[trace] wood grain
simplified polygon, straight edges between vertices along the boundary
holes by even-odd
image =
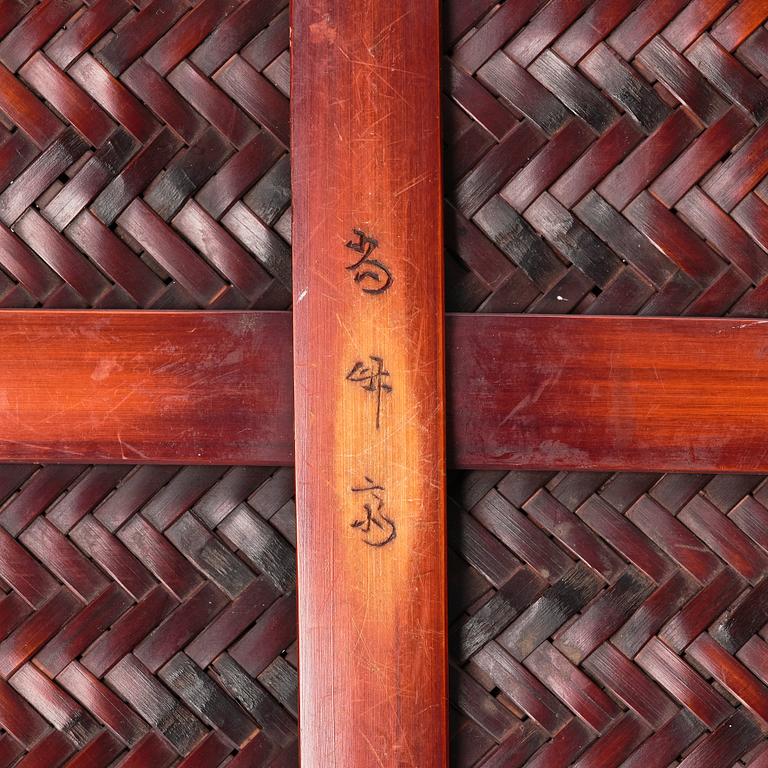
[[[379,765],[436,768],[447,765],[447,701],[443,263],[439,99],[439,29],[437,0],[293,0],[292,136],[295,402],[301,754],[304,768],[368,768]]]
[[[284,313],[79,311],[33,311],[3,311],[0,323],[0,458],[4,461],[50,461],[76,463],[275,464],[292,456],[292,435],[290,316]]]
[[[754,472],[768,470],[768,326],[765,321],[744,319],[506,316],[451,316],[448,323],[449,435],[454,465],[466,468],[511,468],[712,472]]]
[[[536,468],[747,472],[768,471],[764,436],[768,427],[768,325],[749,319],[630,318],[447,315],[449,462],[457,468]],[[153,312],[5,311],[0,326],[0,394],[4,416],[0,423],[0,460],[116,463],[287,464],[293,464],[290,315],[276,312]]]
[[[764,0],[573,0],[445,0],[443,11],[447,306],[453,311],[768,317],[768,35]],[[459,766],[692,766],[765,766],[768,651],[762,630],[768,620],[768,486],[763,475],[490,472],[457,472],[451,483],[452,756]],[[288,0],[5,0],[0,3],[0,308],[287,309],[291,304]],[[297,756],[295,606],[288,575],[294,570],[293,471],[252,467],[2,465],[0,471],[0,765],[171,765],[293,767]],[[228,712],[220,691],[243,706],[258,732],[238,751]],[[744,451],[728,447],[738,461],[759,461],[758,420],[746,427]],[[606,403],[635,381],[634,362],[626,372]],[[520,402],[511,391],[506,411],[487,422],[495,429]],[[571,426],[580,439],[590,436],[574,413]],[[683,406],[663,417],[690,423]]]
[[[449,464],[458,468],[631,470],[642,471],[768,472],[768,324],[753,319],[649,318],[475,315],[446,315]],[[3,311],[0,326],[0,462],[51,460],[64,463],[165,463],[293,465],[291,315],[278,312],[87,312],[83,311]]]

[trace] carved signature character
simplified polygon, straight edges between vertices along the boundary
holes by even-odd
[[[358,360],[345,377],[349,381],[362,384],[365,391],[376,393],[376,430],[380,428],[382,393],[392,393],[392,386],[385,382],[390,376],[389,372],[383,369],[383,359],[376,356],[368,356],[373,364],[369,366]]]
[[[363,509],[365,513],[365,517],[361,519],[355,519],[350,526],[357,529],[364,534],[363,541],[370,546],[379,547],[385,546],[396,538],[396,525],[384,512],[384,502],[383,497],[384,487],[375,483],[370,477],[365,476],[366,486],[350,488],[353,493],[367,493],[368,501],[363,502]]]
[[[376,295],[386,292],[392,285],[393,277],[389,268],[380,260],[371,258],[372,253],[378,248],[379,244],[377,240],[368,236],[363,230],[353,229],[354,234],[360,239],[356,242],[352,241],[346,242],[346,247],[360,254],[361,258],[356,262],[346,267],[348,271],[355,271],[354,278],[355,283],[360,284],[363,292],[372,295]]]

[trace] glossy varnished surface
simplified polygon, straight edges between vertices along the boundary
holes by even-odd
[[[293,0],[292,147],[297,516],[301,760],[304,768],[443,767],[447,761],[446,596],[444,497],[443,314],[439,104],[439,33],[437,0]]]
[[[761,0],[573,0],[445,0],[443,17],[447,304],[454,312],[768,316],[767,4]],[[461,768],[578,766],[756,768],[766,759],[766,666],[768,486],[761,475],[492,472],[451,477],[452,755]],[[0,308],[286,309],[291,305],[288,115],[288,0],[8,0],[0,3]],[[0,766],[108,765],[297,768],[295,604],[288,576],[294,568],[293,472],[255,467],[152,467],[1,464],[0,480]],[[754,460],[755,421],[740,459]]]
[[[508,468],[728,472],[768,472],[768,324],[750,319],[617,318],[495,315],[447,315],[447,348],[449,463],[456,468]],[[291,378],[291,316],[284,312],[173,313],[8,311],[0,314],[0,460],[115,463],[293,464]]]
[[[46,461],[80,463],[275,464],[291,460],[292,438],[290,316],[282,313],[9,311],[0,313],[0,458],[4,461]]]
[[[467,468],[511,468],[664,471],[748,472],[768,470],[768,326],[765,321],[744,319],[626,318],[527,316],[452,316],[448,322],[449,430],[454,465]]]

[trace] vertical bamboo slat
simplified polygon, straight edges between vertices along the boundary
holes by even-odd
[[[446,765],[446,621],[442,252],[439,107],[439,28],[437,0],[293,0],[292,140],[294,279],[294,343],[298,536],[301,753],[304,767],[439,766]]]

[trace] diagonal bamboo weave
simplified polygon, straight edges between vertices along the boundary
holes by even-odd
[[[768,312],[768,4],[760,0],[449,0],[444,14],[447,309],[454,311],[765,316]],[[621,768],[768,766],[768,485],[763,477],[474,472],[451,476],[449,587],[452,648],[452,759],[455,766]],[[286,0],[0,0],[0,307],[288,309],[291,299],[288,127],[288,20]],[[50,466],[0,467],[0,766],[295,766],[297,761],[293,479],[287,469]]]

